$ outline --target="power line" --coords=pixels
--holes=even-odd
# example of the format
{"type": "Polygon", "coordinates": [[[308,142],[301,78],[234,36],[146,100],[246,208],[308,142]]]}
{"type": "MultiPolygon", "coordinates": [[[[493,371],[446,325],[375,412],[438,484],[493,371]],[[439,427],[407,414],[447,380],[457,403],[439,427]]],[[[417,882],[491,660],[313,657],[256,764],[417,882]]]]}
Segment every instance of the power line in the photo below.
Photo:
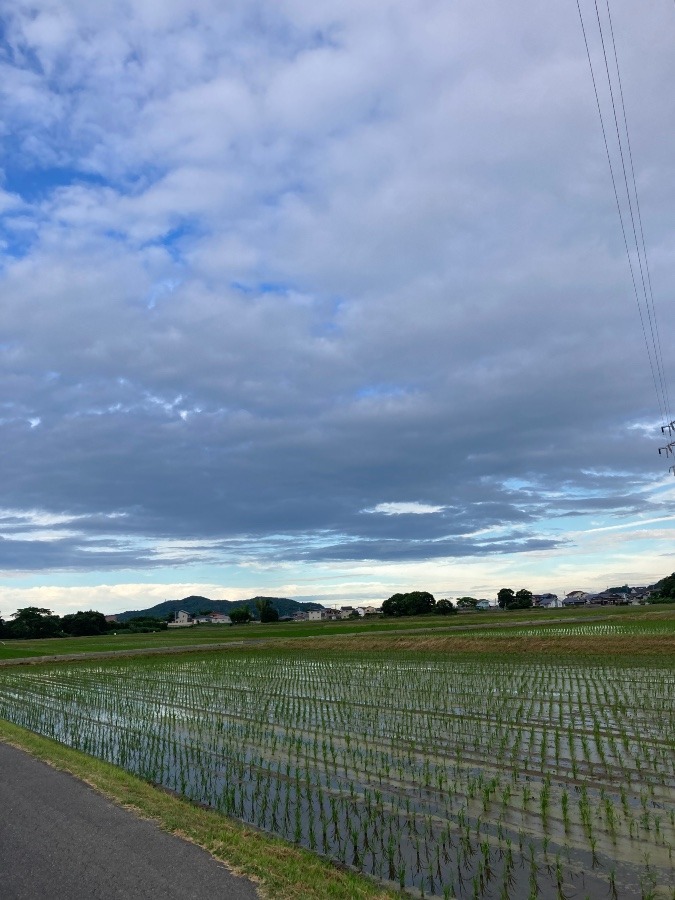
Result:
{"type": "MultiPolygon", "coordinates": [[[[663,370],[662,356],[652,297],[652,308],[650,308],[650,295],[645,278],[645,271],[651,287],[644,236],[642,231],[642,254],[638,238],[631,194],[628,179],[621,135],[605,44],[605,39],[597,1],[594,0],[610,96],[620,155],[628,205],[643,291],[657,374],[661,401],[665,420],[669,418],[669,404],[667,398],[667,390],[663,370]]],[[[614,50],[614,58],[623,112],[623,122],[630,161],[632,167],[632,157],[619,65],[609,7],[609,0],[606,1],[614,50]]],[[[639,212],[639,202],[634,170],[632,169],[633,192],[636,208],[639,212]]]]}
{"type": "Polygon", "coordinates": [[[611,103],[632,231],[638,263],[642,293],[639,289],[622,209],[596,77],[580,0],[576,1],[591,76],[620,224],[644,340],[662,422],[661,432],[671,434],[675,428],[670,410],[670,404],[661,349],[650,271],[648,263],[631,146],[616,43],[608,0],[606,2],[623,119],[623,127],[632,180],[633,196],[629,182],[619,119],[608,59],[604,33],[597,0],[594,1],[605,66],[605,70],[611,103]],[[649,337],[645,319],[649,322],[649,337]]]}
{"type": "Polygon", "coordinates": [[[632,258],[630,253],[622,209],[611,157],[604,118],[602,111],[596,79],[585,26],[579,0],[576,0],[595,96],[612,184],[626,253],[635,296],[638,307],[639,315],[653,379],[662,418],[665,420],[665,411],[663,410],[652,359],[652,353],[649,344],[635,275],[632,258]]]}
{"type": "Polygon", "coordinates": [[[609,0],[606,0],[606,5],[617,75],[628,153],[632,181],[640,235],[640,239],[647,278],[648,291],[646,295],[648,299],[648,312],[651,304],[651,310],[650,327],[652,322],[655,333],[654,343],[657,353],[657,366],[664,397],[667,420],[673,419],[664,365],[650,270],[648,260],[638,192],[628,125],[624,96],[609,0]]]}
{"type": "MultiPolygon", "coordinates": [[[[654,380],[660,407],[662,411],[663,423],[668,419],[668,411],[665,396],[665,386],[659,362],[659,354],[654,332],[654,326],[649,305],[649,297],[645,280],[645,268],[640,251],[627,172],[612,83],[607,56],[605,41],[597,0],[594,0],[600,38],[605,66],[605,70],[613,114],[628,206],[641,280],[647,317],[651,334],[651,349],[653,352],[656,371],[654,380]]],[[[626,135],[628,135],[627,119],[623,119],[626,135]]],[[[619,74],[618,56],[615,55],[615,65],[619,74]]],[[[636,293],[636,297],[641,312],[641,300],[636,293]]],[[[637,198],[637,187],[634,182],[634,191],[637,198]]],[[[648,352],[650,351],[650,346],[647,342],[648,352]]]]}

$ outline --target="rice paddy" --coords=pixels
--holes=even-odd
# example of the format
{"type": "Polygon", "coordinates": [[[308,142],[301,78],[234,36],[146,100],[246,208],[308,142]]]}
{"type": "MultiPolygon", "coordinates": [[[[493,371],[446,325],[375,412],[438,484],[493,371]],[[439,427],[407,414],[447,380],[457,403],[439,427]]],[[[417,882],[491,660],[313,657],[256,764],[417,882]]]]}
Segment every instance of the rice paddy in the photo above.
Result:
{"type": "Polygon", "coordinates": [[[550,656],[444,655],[428,653],[379,654],[253,650],[0,669],[0,717],[123,767],[148,780],[357,869],[416,896],[447,898],[617,898],[673,898],[675,826],[675,667],[652,657],[636,662],[550,656]]]}
{"type": "Polygon", "coordinates": [[[478,628],[465,631],[465,635],[477,634],[483,637],[504,637],[510,639],[524,636],[536,638],[553,636],[563,638],[589,637],[593,638],[620,637],[669,636],[673,634],[673,624],[671,620],[655,620],[650,621],[610,622],[606,621],[594,622],[578,622],[567,624],[555,622],[538,626],[527,625],[522,627],[500,628],[478,628]]]}

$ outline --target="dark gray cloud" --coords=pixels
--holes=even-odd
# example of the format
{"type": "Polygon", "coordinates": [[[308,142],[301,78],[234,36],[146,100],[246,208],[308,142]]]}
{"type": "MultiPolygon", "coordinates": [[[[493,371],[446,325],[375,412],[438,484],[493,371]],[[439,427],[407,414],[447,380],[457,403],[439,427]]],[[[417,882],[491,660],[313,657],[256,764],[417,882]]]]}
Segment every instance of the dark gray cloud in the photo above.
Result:
{"type": "MultiPolygon", "coordinates": [[[[656,399],[620,235],[576,10],[444,3],[348,3],[329,13],[303,1],[228,5],[174,2],[119,8],[15,3],[0,48],[6,166],[1,184],[0,447],[4,485],[0,566],[4,571],[139,568],[239,561],[416,560],[527,553],[569,547],[575,519],[595,525],[667,513],[671,499],[655,489],[667,467],[659,461],[656,399]],[[429,504],[436,512],[387,514],[387,503],[429,504]]],[[[667,298],[673,287],[675,180],[662,137],[675,114],[673,94],[675,14],[665,9],[640,14],[625,0],[614,5],[656,299],[667,298]]],[[[673,317],[660,316],[661,346],[673,345],[673,317]]],[[[672,383],[673,363],[666,353],[666,377],[672,383]]]]}

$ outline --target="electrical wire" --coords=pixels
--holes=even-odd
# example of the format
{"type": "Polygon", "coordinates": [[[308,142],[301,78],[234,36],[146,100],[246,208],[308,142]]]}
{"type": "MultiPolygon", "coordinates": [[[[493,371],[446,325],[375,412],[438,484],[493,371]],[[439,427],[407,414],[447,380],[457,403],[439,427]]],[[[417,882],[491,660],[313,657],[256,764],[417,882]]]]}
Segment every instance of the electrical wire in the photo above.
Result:
{"type": "Polygon", "coordinates": [[[667,413],[659,384],[655,362],[655,357],[649,342],[643,309],[643,304],[641,300],[632,257],[629,246],[628,237],[615,174],[611,156],[605,121],[600,100],[599,92],[584,20],[580,4],[580,0],[576,0],[591,76],[606,154],[625,248],[643,335],[661,418],[664,424],[667,420],[667,413]]]}
{"type": "Polygon", "coordinates": [[[638,192],[631,144],[621,76],[609,0],[606,0],[607,13],[611,36],[624,124],[632,182],[639,228],[640,240],[647,278],[648,291],[646,293],[648,300],[648,312],[651,306],[650,327],[653,323],[655,334],[654,345],[657,352],[657,365],[665,403],[665,408],[667,420],[671,421],[673,417],[664,365],[650,270],[647,253],[638,192]]]}
{"type": "MultiPolygon", "coordinates": [[[[649,280],[646,250],[643,242],[641,255],[633,208],[633,202],[627,176],[626,165],[617,112],[602,23],[598,7],[598,0],[594,0],[609,92],[614,120],[628,206],[643,292],[645,306],[651,339],[651,348],[653,353],[658,384],[657,392],[663,412],[664,422],[668,421],[669,413],[665,380],[663,374],[662,356],[657,338],[658,330],[655,321],[655,308],[653,315],[650,306],[650,297],[645,278],[645,271],[649,280]]],[[[618,57],[614,42],[615,63],[621,96],[622,94],[618,57]]],[[[629,150],[630,145],[627,118],[624,105],[624,128],[626,135],[626,140],[629,150]]],[[[636,208],[639,204],[636,183],[633,170],[633,190],[636,208]]],[[[606,0],[607,9],[609,14],[609,0],[606,0]]],[[[613,36],[613,29],[610,22],[610,26],[613,36]]]]}

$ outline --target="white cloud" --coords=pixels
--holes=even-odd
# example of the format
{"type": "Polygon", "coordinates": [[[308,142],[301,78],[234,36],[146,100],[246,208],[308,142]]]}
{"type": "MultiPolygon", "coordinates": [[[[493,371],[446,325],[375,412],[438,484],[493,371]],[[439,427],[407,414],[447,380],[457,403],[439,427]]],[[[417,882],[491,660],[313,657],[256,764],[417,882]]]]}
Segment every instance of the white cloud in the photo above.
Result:
{"type": "Polygon", "coordinates": [[[444,506],[434,505],[414,501],[412,502],[385,502],[379,503],[372,508],[361,510],[367,513],[380,513],[386,515],[421,515],[439,513],[445,508],[444,506]]]}

